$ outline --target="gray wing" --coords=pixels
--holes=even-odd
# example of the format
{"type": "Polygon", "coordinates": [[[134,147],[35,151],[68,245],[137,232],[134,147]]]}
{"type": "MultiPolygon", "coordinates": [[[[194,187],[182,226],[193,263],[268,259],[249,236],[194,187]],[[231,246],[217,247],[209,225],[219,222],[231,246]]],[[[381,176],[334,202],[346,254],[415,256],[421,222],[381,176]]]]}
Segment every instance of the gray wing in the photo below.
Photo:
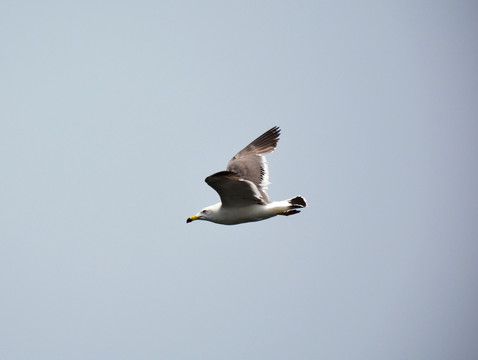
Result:
{"type": "Polygon", "coordinates": [[[210,176],[205,179],[206,183],[214,189],[219,194],[223,207],[240,207],[255,204],[265,204],[260,193],[255,184],[248,180],[243,179],[236,173],[228,171],[221,171],[210,176]]]}
{"type": "Polygon", "coordinates": [[[269,183],[268,178],[268,168],[265,156],[263,155],[273,151],[277,145],[280,133],[280,128],[275,126],[260,136],[235,155],[229,162],[226,169],[229,171],[236,173],[242,178],[253,182],[257,187],[265,202],[268,202],[269,200],[265,191],[269,183]]]}

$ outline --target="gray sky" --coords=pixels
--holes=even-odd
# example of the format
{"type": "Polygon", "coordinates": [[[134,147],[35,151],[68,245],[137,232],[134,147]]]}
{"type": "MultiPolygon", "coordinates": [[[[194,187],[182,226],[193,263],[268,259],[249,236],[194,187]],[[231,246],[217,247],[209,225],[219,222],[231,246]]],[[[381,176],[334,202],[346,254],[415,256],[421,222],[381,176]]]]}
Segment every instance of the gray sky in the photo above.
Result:
{"type": "Polygon", "coordinates": [[[174,1],[70,2],[4,1],[0,6],[2,56],[0,60],[0,159],[3,171],[0,180],[0,359],[478,359],[477,275],[478,235],[477,147],[478,93],[477,5],[470,1],[324,2],[312,1],[188,2],[174,1]],[[219,198],[203,181],[206,176],[224,169],[228,160],[246,144],[275,124],[283,129],[277,150],[268,157],[271,173],[270,198],[280,200],[302,194],[310,205],[300,214],[232,227],[203,222],[185,223],[186,218],[219,198]]]}

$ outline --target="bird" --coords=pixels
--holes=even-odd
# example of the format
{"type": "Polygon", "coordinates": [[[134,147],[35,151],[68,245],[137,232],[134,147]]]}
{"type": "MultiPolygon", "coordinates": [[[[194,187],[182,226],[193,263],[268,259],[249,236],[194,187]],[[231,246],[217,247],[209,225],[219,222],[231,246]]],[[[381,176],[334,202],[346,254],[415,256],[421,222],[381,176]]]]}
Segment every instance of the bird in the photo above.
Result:
{"type": "Polygon", "coordinates": [[[195,215],[187,217],[186,224],[199,219],[225,225],[232,225],[263,220],[279,215],[287,216],[299,213],[301,208],[307,207],[306,199],[299,195],[287,200],[271,202],[266,192],[269,184],[269,175],[268,166],[265,155],[274,151],[277,145],[281,131],[278,126],[274,126],[253,141],[234,156],[227,165],[226,170],[215,173],[206,178],[205,182],[215,190],[219,195],[221,202],[214,204],[203,209],[195,215]]]}

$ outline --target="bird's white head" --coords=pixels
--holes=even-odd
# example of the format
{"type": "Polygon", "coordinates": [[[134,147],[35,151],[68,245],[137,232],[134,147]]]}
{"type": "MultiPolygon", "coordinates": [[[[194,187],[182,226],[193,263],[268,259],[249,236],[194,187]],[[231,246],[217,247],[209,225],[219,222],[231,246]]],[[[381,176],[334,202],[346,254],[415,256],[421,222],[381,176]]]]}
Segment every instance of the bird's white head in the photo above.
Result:
{"type": "Polygon", "coordinates": [[[205,208],[195,215],[191,216],[192,217],[187,218],[186,222],[189,223],[195,220],[203,220],[210,221],[211,219],[218,210],[221,204],[219,203],[205,208]]]}

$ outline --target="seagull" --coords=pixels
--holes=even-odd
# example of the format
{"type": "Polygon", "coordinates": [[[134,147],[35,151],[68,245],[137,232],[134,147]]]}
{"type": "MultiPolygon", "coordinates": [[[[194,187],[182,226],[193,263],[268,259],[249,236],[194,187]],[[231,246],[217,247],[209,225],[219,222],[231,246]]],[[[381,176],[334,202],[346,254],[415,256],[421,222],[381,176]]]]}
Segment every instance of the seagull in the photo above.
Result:
{"type": "Polygon", "coordinates": [[[225,171],[218,172],[207,177],[204,181],[215,190],[219,195],[221,202],[207,207],[187,219],[187,223],[197,220],[203,220],[226,225],[232,225],[263,220],[278,215],[283,215],[287,216],[299,213],[298,209],[306,207],[306,201],[301,195],[287,200],[270,202],[266,192],[269,184],[268,166],[264,155],[273,152],[279,139],[280,128],[275,126],[257,138],[234,156],[229,162],[225,171]]]}

